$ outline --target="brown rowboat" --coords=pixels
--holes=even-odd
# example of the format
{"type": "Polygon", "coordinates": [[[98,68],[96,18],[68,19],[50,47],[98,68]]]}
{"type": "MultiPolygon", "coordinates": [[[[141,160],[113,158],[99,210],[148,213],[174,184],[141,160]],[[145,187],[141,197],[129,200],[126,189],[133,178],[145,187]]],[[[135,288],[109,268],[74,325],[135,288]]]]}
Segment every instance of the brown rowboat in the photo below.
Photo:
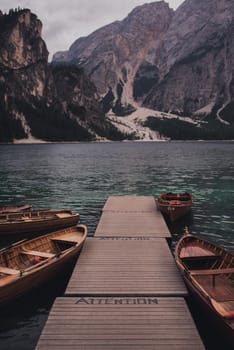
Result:
{"type": "Polygon", "coordinates": [[[170,220],[172,222],[176,221],[177,220],[189,212],[191,208],[192,204],[192,195],[189,193],[178,194],[169,192],[170,193],[165,193],[161,194],[159,198],[156,201],[157,209],[167,216],[170,220]]]}
{"type": "Polygon", "coordinates": [[[234,349],[234,254],[212,243],[186,233],[179,241],[175,250],[175,257],[177,265],[181,273],[188,288],[199,304],[217,327],[222,333],[224,340],[228,340],[234,349]]]}
{"type": "Polygon", "coordinates": [[[78,223],[80,216],[78,213],[74,213],[70,210],[35,210],[31,211],[26,211],[19,213],[8,213],[0,215],[0,235],[4,235],[24,233],[32,233],[46,231],[56,230],[58,229],[76,225],[78,223]]]}
{"type": "Polygon", "coordinates": [[[59,278],[59,274],[62,269],[77,256],[82,247],[87,235],[87,229],[85,225],[80,225],[47,234],[28,241],[21,241],[1,250],[0,253],[0,306],[23,295],[52,278],[59,278]]]}

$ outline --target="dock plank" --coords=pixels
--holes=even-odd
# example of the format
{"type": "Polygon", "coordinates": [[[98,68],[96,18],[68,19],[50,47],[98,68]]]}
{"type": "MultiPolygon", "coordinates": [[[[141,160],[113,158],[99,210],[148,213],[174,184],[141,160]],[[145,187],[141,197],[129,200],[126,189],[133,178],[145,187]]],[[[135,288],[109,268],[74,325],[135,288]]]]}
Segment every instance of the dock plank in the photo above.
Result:
{"type": "Polygon", "coordinates": [[[107,236],[121,236],[128,237],[126,236],[134,237],[138,236],[165,238],[171,238],[171,235],[163,217],[161,213],[157,210],[155,200],[153,196],[110,196],[104,206],[103,212],[96,230],[95,235],[100,237],[107,236]]]}
{"type": "Polygon", "coordinates": [[[129,236],[134,237],[139,236],[165,238],[170,238],[171,235],[161,213],[155,210],[156,211],[143,213],[141,212],[115,212],[105,211],[103,212],[96,230],[95,236],[129,236]]]}
{"type": "Polygon", "coordinates": [[[153,196],[110,196],[107,200],[103,208],[103,211],[128,212],[154,212],[157,210],[155,200],[153,196]]]}
{"type": "Polygon", "coordinates": [[[66,290],[64,295],[101,295],[105,296],[118,295],[150,295],[173,296],[183,296],[187,295],[187,290],[177,269],[168,245],[164,239],[144,239],[140,240],[135,238],[128,239],[120,238],[101,238],[95,237],[87,239],[84,246],[78,261],[74,269],[66,290]]]}
{"type": "Polygon", "coordinates": [[[79,350],[84,349],[94,350],[105,349],[111,350],[116,349],[120,350],[153,349],[183,349],[200,350],[205,349],[183,298],[138,298],[134,297],[128,298],[124,297],[100,298],[91,297],[81,298],[81,297],[57,298],[51,311],[46,325],[39,340],[36,350],[59,349],[75,349],[79,350]]]}

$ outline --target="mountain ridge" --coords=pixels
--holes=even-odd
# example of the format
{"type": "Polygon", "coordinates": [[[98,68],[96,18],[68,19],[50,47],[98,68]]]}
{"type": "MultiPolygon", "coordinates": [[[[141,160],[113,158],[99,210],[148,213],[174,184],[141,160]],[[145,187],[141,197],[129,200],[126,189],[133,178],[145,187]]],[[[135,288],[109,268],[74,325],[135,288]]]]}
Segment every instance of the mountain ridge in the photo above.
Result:
{"type": "MultiPolygon", "coordinates": [[[[234,119],[232,108],[234,103],[233,82],[234,45],[233,41],[234,13],[234,2],[229,0],[186,0],[175,12],[163,1],[143,5],[136,8],[122,21],[115,22],[97,30],[85,38],[79,39],[74,42],[66,54],[66,59],[74,61],[82,66],[97,87],[98,91],[103,98],[105,112],[111,110],[117,115],[124,115],[134,111],[136,105],[164,112],[173,112],[178,115],[190,116],[201,121],[206,118],[207,122],[216,120],[225,125],[233,125],[234,119]],[[133,48],[125,40],[131,33],[135,33],[131,40],[133,48]],[[95,42],[95,47],[89,46],[90,42],[95,42]],[[107,28],[111,33],[107,34],[107,28]],[[105,69],[101,69],[103,64],[105,69]]],[[[59,61],[62,57],[58,55],[54,55],[54,59],[59,61]]]]}
{"type": "Polygon", "coordinates": [[[111,89],[113,96],[111,103],[117,107],[122,104],[124,106],[132,103],[133,97],[133,93],[131,86],[136,73],[140,65],[146,60],[149,64],[154,61],[154,52],[152,50],[166,32],[174,12],[164,1],[147,3],[146,5],[135,7],[123,21],[116,21],[95,31],[85,38],[77,39],[71,46],[68,52],[58,53],[53,56],[53,61],[58,62],[62,60],[74,62],[82,66],[90,78],[96,86],[100,95],[104,97],[111,89]],[[139,32],[139,25],[141,29],[139,32]]]}

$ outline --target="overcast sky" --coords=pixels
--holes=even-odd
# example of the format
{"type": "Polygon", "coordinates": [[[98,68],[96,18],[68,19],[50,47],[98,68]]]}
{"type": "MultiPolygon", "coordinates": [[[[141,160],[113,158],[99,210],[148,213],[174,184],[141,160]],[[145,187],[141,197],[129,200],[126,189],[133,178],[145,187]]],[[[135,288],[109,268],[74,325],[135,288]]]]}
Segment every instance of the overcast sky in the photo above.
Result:
{"type": "MultiPolygon", "coordinates": [[[[129,12],[135,7],[153,1],[135,0],[120,0],[116,1],[108,0],[0,0],[0,8],[4,13],[8,12],[10,8],[16,8],[19,6],[22,8],[29,8],[32,12],[36,14],[43,24],[43,29],[42,36],[45,41],[51,57],[56,51],[67,50],[76,39],[82,36],[85,36],[104,25],[108,24],[116,20],[121,20],[126,17],[129,12]]],[[[185,0],[165,0],[169,3],[170,7],[175,9],[185,0]]]]}

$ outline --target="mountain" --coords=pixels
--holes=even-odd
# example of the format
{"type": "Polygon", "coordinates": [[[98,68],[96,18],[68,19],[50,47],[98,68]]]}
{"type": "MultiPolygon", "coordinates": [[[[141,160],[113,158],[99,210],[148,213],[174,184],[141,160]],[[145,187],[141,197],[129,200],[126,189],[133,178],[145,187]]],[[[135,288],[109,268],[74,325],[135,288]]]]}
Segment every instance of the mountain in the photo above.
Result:
{"type": "Polygon", "coordinates": [[[77,39],[71,46],[68,51],[56,53],[53,58],[53,62],[71,62],[83,67],[86,73],[96,86],[98,92],[102,97],[103,108],[105,112],[112,110],[116,115],[123,116],[131,114],[140,106],[164,112],[164,116],[146,120],[145,125],[171,138],[234,138],[234,117],[233,113],[234,101],[233,59],[234,55],[234,0],[187,0],[175,11],[169,8],[168,4],[163,1],[149,3],[137,7],[122,21],[117,21],[97,30],[89,36],[77,39]],[[193,122],[186,120],[177,119],[177,115],[191,117],[193,122]],[[174,113],[175,117],[167,117],[165,113],[174,113]],[[176,129],[181,129],[179,135],[176,129]]]}
{"type": "Polygon", "coordinates": [[[0,13],[0,142],[10,142],[22,139],[30,140],[63,141],[94,140],[102,138],[120,139],[124,136],[106,119],[99,102],[99,98],[96,88],[80,68],[71,64],[49,65],[46,45],[41,36],[42,24],[35,14],[27,9],[9,10],[9,14],[0,13]]]}
{"type": "Polygon", "coordinates": [[[159,49],[157,60],[157,64],[160,74],[160,79],[147,96],[144,101],[144,105],[150,108],[168,111],[173,111],[187,115],[204,116],[211,113],[216,116],[222,121],[232,123],[234,122],[234,114],[230,113],[233,106],[234,98],[234,26],[234,2],[229,0],[186,0],[179,8],[174,15],[169,28],[159,49]]]}
{"type": "Polygon", "coordinates": [[[103,27],[86,37],[80,38],[73,43],[68,51],[55,53],[52,64],[48,64],[48,53],[46,45],[41,36],[42,22],[28,9],[9,10],[9,14],[0,13],[0,142],[17,142],[23,139],[32,140],[56,141],[146,139],[152,140],[164,138],[175,139],[234,139],[234,81],[233,77],[234,65],[234,0],[187,0],[174,12],[167,3],[163,1],[149,3],[136,7],[126,18],[103,27]]]}
{"type": "Polygon", "coordinates": [[[158,46],[167,32],[173,16],[173,10],[163,1],[143,5],[135,8],[123,21],[118,21],[110,24],[96,31],[87,37],[76,40],[67,52],[58,52],[53,57],[53,62],[72,62],[82,66],[97,88],[99,93],[103,96],[104,111],[108,111],[113,104],[115,112],[127,114],[135,108],[130,106],[135,102],[133,96],[138,94],[139,87],[137,80],[133,89],[134,80],[140,66],[143,66],[145,70],[144,78],[145,82],[145,91],[148,92],[158,79],[158,71],[154,64],[155,56],[158,46]],[[147,79],[147,71],[151,74],[149,79],[147,79]]]}

